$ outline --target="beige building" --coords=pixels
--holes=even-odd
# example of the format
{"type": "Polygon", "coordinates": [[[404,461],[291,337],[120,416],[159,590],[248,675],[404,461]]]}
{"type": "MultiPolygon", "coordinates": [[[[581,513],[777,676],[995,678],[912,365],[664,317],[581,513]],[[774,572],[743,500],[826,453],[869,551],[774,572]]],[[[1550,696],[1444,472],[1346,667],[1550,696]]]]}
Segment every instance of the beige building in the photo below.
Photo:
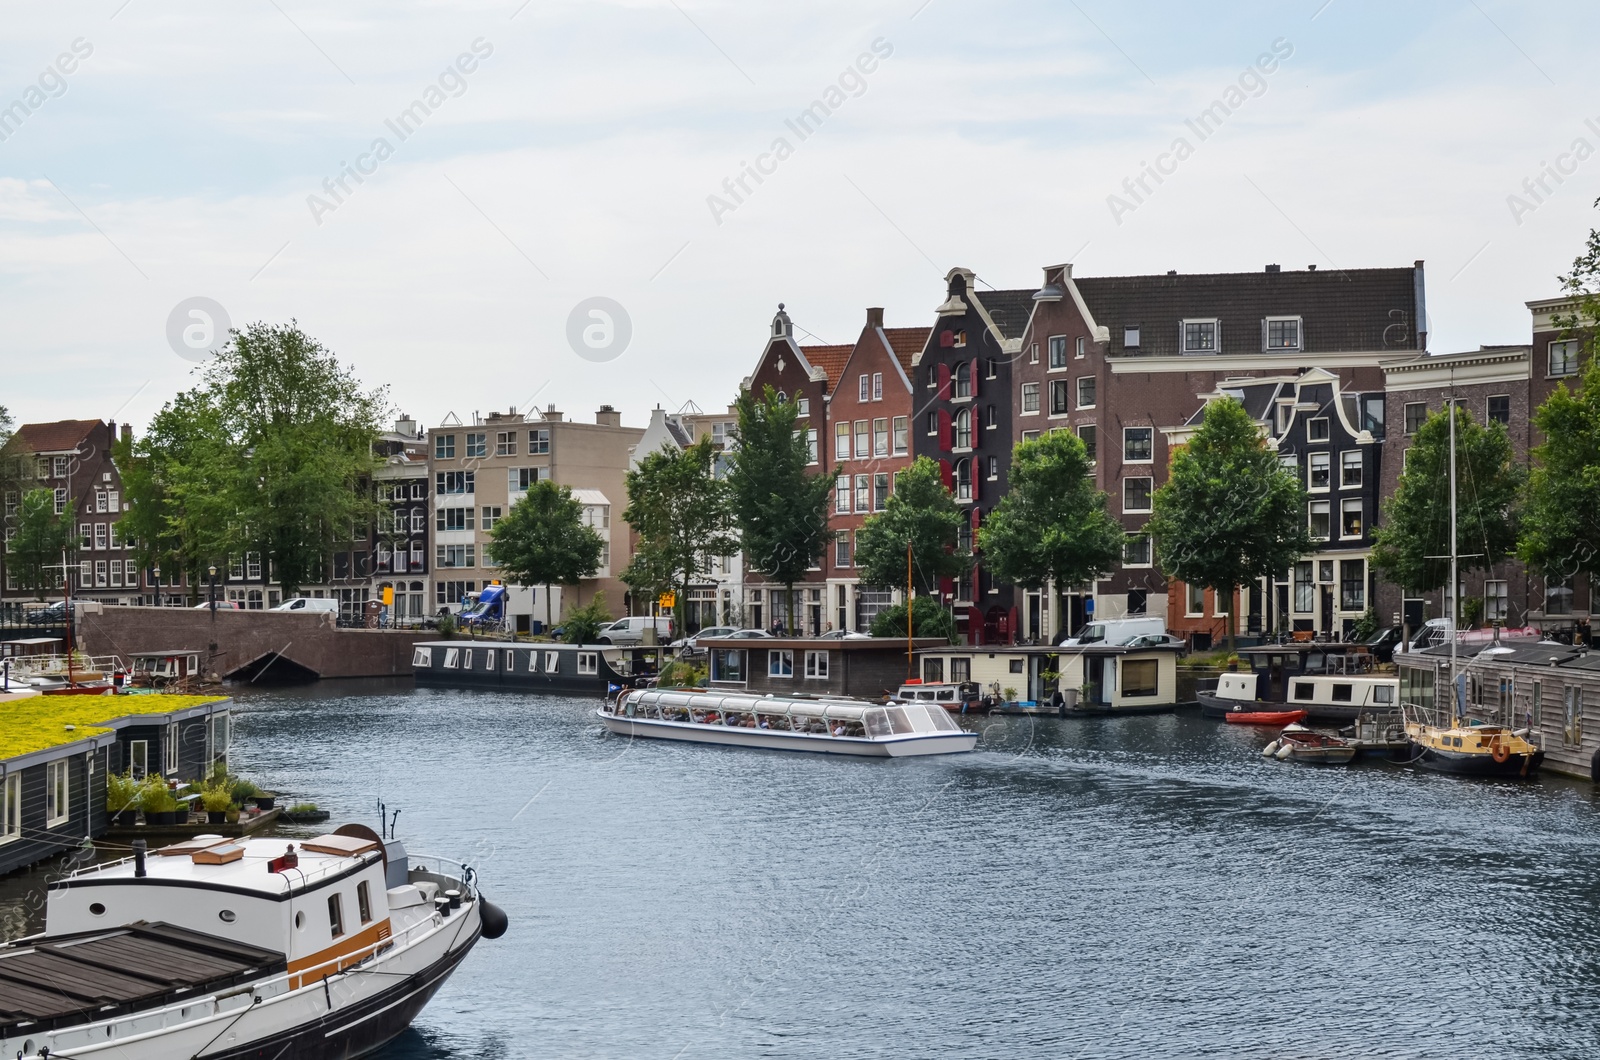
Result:
{"type": "MultiPolygon", "coordinates": [[[[546,479],[570,487],[585,509],[585,518],[608,543],[597,576],[570,590],[554,587],[548,611],[557,622],[564,607],[590,602],[597,592],[604,592],[606,606],[616,615],[626,614],[632,597],[617,576],[631,559],[630,535],[620,516],[626,505],[625,472],[644,430],[622,426],[620,413],[609,405],[600,406],[593,423],[569,420],[551,404],[543,413],[493,412],[464,423],[452,414],[427,433],[432,486],[433,609],[459,610],[464,599],[502,576],[484,554],[496,521],[508,513],[534,483],[546,479]]],[[[546,586],[511,588],[508,612],[519,631],[546,619],[546,586]]]]}

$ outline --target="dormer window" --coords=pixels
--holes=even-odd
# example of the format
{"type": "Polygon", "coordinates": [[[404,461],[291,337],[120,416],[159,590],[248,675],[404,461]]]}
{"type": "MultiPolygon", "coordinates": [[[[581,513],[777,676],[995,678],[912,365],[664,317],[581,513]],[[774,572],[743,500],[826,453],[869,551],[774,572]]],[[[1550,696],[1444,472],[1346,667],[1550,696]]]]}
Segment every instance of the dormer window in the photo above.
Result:
{"type": "Polygon", "coordinates": [[[1309,442],[1325,442],[1330,440],[1330,420],[1326,417],[1317,417],[1307,420],[1307,437],[1309,442]]]}
{"type": "Polygon", "coordinates": [[[1218,351],[1218,323],[1216,319],[1200,319],[1198,320],[1184,320],[1182,327],[1182,353],[1187,354],[1210,354],[1218,351]]]}
{"type": "Polygon", "coordinates": [[[1140,326],[1134,325],[1124,327],[1124,340],[1123,344],[1125,348],[1133,349],[1140,347],[1140,326]]]}
{"type": "Polygon", "coordinates": [[[1297,316],[1289,317],[1265,317],[1264,326],[1264,348],[1268,351],[1293,351],[1301,349],[1301,318],[1297,316]]]}

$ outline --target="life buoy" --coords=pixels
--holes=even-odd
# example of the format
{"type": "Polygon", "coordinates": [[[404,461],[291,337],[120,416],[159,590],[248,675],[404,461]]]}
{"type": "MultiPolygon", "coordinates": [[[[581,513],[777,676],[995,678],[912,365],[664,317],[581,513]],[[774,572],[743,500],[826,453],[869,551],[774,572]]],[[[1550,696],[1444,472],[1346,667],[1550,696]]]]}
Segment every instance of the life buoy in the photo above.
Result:
{"type": "Polygon", "coordinates": [[[1505,764],[1511,756],[1509,744],[1503,737],[1497,736],[1491,742],[1491,755],[1496,764],[1505,764]]]}

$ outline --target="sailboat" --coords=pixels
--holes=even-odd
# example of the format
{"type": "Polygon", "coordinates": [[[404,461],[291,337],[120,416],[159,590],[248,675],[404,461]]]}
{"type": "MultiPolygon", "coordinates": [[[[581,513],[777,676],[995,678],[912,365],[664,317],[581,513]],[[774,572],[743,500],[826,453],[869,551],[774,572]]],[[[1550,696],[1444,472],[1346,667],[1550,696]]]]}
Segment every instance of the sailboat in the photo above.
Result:
{"type": "Polygon", "coordinates": [[[1456,401],[1453,395],[1449,401],[1450,433],[1449,472],[1450,504],[1450,535],[1449,712],[1442,710],[1443,697],[1435,696],[1433,708],[1426,710],[1412,704],[1401,704],[1406,734],[1412,746],[1414,762],[1422,767],[1441,772],[1488,777],[1526,777],[1538,769],[1546,753],[1527,739],[1527,730],[1514,730],[1508,726],[1469,724],[1465,716],[1464,675],[1458,673],[1457,661],[1460,599],[1457,492],[1456,401]]]}

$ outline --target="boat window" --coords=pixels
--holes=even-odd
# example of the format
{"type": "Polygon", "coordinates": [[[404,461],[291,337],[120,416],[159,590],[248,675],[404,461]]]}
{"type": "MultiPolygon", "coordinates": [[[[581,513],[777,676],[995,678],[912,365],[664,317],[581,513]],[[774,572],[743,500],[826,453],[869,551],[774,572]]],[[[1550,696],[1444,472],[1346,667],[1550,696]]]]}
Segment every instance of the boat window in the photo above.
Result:
{"type": "Polygon", "coordinates": [[[1373,703],[1392,705],[1394,701],[1394,689],[1391,685],[1385,684],[1373,686],[1373,703]]]}
{"type": "Polygon", "coordinates": [[[1314,684],[1311,682],[1294,682],[1294,698],[1298,700],[1310,700],[1314,698],[1314,684]]]}
{"type": "Polygon", "coordinates": [[[945,713],[944,708],[934,705],[930,705],[916,709],[908,710],[907,713],[912,724],[914,731],[918,733],[930,733],[938,730],[937,724],[932,720],[932,716],[937,713],[945,713]]]}
{"type": "Polygon", "coordinates": [[[937,691],[933,698],[938,702],[956,702],[956,689],[945,688],[937,691]]]}
{"type": "Polygon", "coordinates": [[[331,935],[336,938],[344,934],[344,927],[342,909],[342,895],[335,893],[328,897],[328,909],[331,935]]]}
{"type": "Polygon", "coordinates": [[[414,649],[413,662],[413,667],[431,667],[431,649],[423,647],[418,647],[414,649]]]}
{"type": "Polygon", "coordinates": [[[1158,661],[1152,660],[1126,660],[1122,663],[1123,697],[1155,697],[1158,693],[1158,661]]]}
{"type": "Polygon", "coordinates": [[[1018,658],[1009,660],[1009,672],[1019,674],[1024,672],[1024,660],[1018,658]]]}
{"type": "Polygon", "coordinates": [[[357,887],[358,910],[360,919],[363,924],[369,923],[373,919],[372,914],[369,883],[365,881],[360,881],[357,887]]]}
{"type": "Polygon", "coordinates": [[[1332,686],[1331,698],[1333,702],[1352,702],[1353,689],[1351,684],[1345,683],[1337,683],[1332,686]]]}
{"type": "Polygon", "coordinates": [[[884,709],[879,708],[866,711],[863,720],[866,733],[870,737],[882,737],[891,735],[892,731],[887,713],[884,709]]]}
{"type": "Polygon", "coordinates": [[[927,710],[927,712],[935,730],[950,731],[959,731],[959,727],[950,717],[947,711],[941,708],[927,710]]]}
{"type": "Polygon", "coordinates": [[[515,669],[515,662],[516,656],[513,650],[507,649],[504,653],[504,667],[507,672],[513,672],[515,669]]]}
{"type": "Polygon", "coordinates": [[[445,649],[444,668],[458,668],[459,649],[451,648],[445,649]]]}
{"type": "Polygon", "coordinates": [[[580,652],[577,656],[577,674],[582,675],[594,675],[598,673],[598,654],[593,652],[580,652]]]}
{"type": "Polygon", "coordinates": [[[532,673],[537,672],[537,662],[539,654],[538,650],[531,650],[528,654],[528,661],[527,672],[532,673]]]}
{"type": "Polygon", "coordinates": [[[944,661],[942,657],[934,658],[930,657],[923,660],[923,671],[922,678],[924,683],[942,683],[944,679],[944,661]]]}
{"type": "Polygon", "coordinates": [[[889,720],[892,733],[896,735],[914,734],[915,730],[905,708],[897,707],[890,707],[885,709],[889,720]]]}
{"type": "Polygon", "coordinates": [[[485,670],[491,671],[495,669],[497,654],[494,649],[487,649],[485,652],[485,662],[484,666],[485,670]]]}
{"type": "Polygon", "coordinates": [[[559,667],[560,653],[555,651],[545,651],[544,672],[549,673],[555,673],[559,672],[559,667]]]}

